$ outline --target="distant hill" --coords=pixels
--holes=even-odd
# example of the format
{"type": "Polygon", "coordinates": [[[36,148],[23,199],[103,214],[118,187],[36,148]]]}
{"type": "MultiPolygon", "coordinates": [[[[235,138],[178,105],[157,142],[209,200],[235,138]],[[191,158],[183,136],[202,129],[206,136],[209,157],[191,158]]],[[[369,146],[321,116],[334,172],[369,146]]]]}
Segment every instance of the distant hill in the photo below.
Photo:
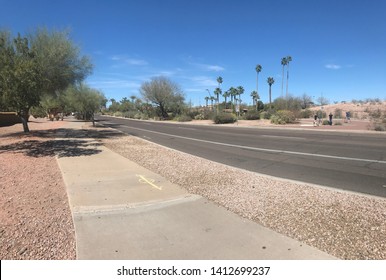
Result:
{"type": "MultiPolygon", "coordinates": [[[[355,101],[353,102],[343,102],[335,104],[323,105],[323,109],[327,114],[332,113],[336,118],[340,110],[341,113],[341,118],[345,118],[345,114],[349,111],[351,114],[351,118],[358,119],[366,120],[370,120],[372,113],[379,111],[386,115],[386,101],[366,101],[368,102],[360,101],[355,101]]],[[[315,106],[308,109],[313,111],[320,110],[322,106],[315,106]]]]}

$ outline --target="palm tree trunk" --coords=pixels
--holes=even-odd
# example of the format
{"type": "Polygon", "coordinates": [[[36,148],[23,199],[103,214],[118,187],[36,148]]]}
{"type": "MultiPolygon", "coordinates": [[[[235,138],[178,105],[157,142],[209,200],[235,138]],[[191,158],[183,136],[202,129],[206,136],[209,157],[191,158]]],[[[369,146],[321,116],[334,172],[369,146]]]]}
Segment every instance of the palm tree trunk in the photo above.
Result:
{"type": "Polygon", "coordinates": [[[288,100],[288,87],[289,73],[289,62],[287,65],[287,76],[286,91],[286,100],[288,100]]]}
{"type": "Polygon", "coordinates": [[[269,85],[269,96],[270,108],[272,109],[271,93],[271,85],[269,85]]]}
{"type": "Polygon", "coordinates": [[[284,82],[284,69],[285,65],[283,65],[282,70],[282,80],[281,95],[282,99],[283,98],[283,94],[284,82]]]}

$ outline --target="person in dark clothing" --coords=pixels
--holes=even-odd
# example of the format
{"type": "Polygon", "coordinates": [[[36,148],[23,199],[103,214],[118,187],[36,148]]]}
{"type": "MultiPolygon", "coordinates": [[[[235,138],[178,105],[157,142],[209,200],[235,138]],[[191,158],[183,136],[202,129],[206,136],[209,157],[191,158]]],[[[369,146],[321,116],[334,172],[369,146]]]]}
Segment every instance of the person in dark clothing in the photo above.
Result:
{"type": "Polygon", "coordinates": [[[318,117],[316,113],[314,116],[314,126],[317,126],[317,119],[318,117]]]}
{"type": "Polygon", "coordinates": [[[333,115],[330,111],[329,118],[329,124],[332,125],[332,119],[333,115]]]}

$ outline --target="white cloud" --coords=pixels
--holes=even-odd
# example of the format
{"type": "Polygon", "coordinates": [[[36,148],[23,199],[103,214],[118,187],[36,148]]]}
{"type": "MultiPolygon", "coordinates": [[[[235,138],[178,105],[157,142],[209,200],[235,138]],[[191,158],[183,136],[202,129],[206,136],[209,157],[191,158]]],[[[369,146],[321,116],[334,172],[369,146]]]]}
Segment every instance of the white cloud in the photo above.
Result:
{"type": "Polygon", "coordinates": [[[326,63],[325,68],[335,70],[341,69],[341,65],[333,64],[327,64],[326,63]]]}
{"type": "Polygon", "coordinates": [[[96,88],[102,89],[106,89],[123,88],[136,89],[140,87],[140,84],[136,82],[122,79],[103,79],[101,80],[89,81],[88,83],[92,86],[96,88]]]}
{"type": "Polygon", "coordinates": [[[128,56],[124,55],[115,55],[111,57],[111,60],[127,64],[129,65],[140,66],[148,65],[148,63],[146,60],[130,58],[128,56]]]}
{"type": "Polygon", "coordinates": [[[205,76],[194,76],[189,79],[191,80],[197,85],[207,87],[213,87],[218,86],[218,84],[216,80],[212,78],[205,76]]]}
{"type": "Polygon", "coordinates": [[[136,65],[141,66],[148,65],[148,62],[144,60],[136,59],[127,59],[124,61],[130,65],[136,65]]]}
{"type": "Polygon", "coordinates": [[[220,72],[225,70],[226,69],[222,67],[217,65],[202,65],[204,69],[205,68],[208,71],[220,72]]]}

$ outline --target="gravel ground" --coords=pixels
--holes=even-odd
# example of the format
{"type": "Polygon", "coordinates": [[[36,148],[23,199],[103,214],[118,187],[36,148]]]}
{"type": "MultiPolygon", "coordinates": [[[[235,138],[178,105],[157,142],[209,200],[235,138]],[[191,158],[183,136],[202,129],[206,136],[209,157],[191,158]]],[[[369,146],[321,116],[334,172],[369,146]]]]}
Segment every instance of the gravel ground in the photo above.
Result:
{"type": "MultiPolygon", "coordinates": [[[[288,236],[306,243],[342,259],[386,259],[386,199],[376,198],[331,190],[310,185],[290,182],[269,177],[227,166],[166,148],[132,136],[118,135],[112,130],[113,138],[106,138],[106,128],[102,128],[104,135],[98,139],[109,148],[185,188],[190,192],[201,195],[240,215],[288,236]]],[[[39,120],[31,123],[32,133],[27,136],[21,133],[21,125],[4,128],[0,128],[0,259],[76,259],[74,229],[64,184],[55,156],[58,150],[52,147],[56,129],[64,123],[39,120]]],[[[101,128],[91,128],[88,127],[87,136],[98,138],[101,128]]]]}
{"type": "Polygon", "coordinates": [[[375,259],[382,260],[386,259],[386,199],[364,196],[357,194],[337,191],[312,185],[286,181],[227,166],[160,146],[133,136],[123,135],[119,137],[103,139],[104,145],[131,160],[163,176],[172,182],[186,188],[189,192],[201,195],[238,214],[285,235],[303,242],[342,259],[375,259]]]}
{"type": "Polygon", "coordinates": [[[62,176],[55,157],[55,152],[52,148],[55,129],[61,126],[63,122],[50,122],[43,120],[35,120],[29,124],[31,131],[30,135],[24,135],[20,124],[9,127],[0,127],[0,259],[24,260],[29,259],[39,260],[72,259],[76,259],[74,228],[66,191],[62,176]]]}

